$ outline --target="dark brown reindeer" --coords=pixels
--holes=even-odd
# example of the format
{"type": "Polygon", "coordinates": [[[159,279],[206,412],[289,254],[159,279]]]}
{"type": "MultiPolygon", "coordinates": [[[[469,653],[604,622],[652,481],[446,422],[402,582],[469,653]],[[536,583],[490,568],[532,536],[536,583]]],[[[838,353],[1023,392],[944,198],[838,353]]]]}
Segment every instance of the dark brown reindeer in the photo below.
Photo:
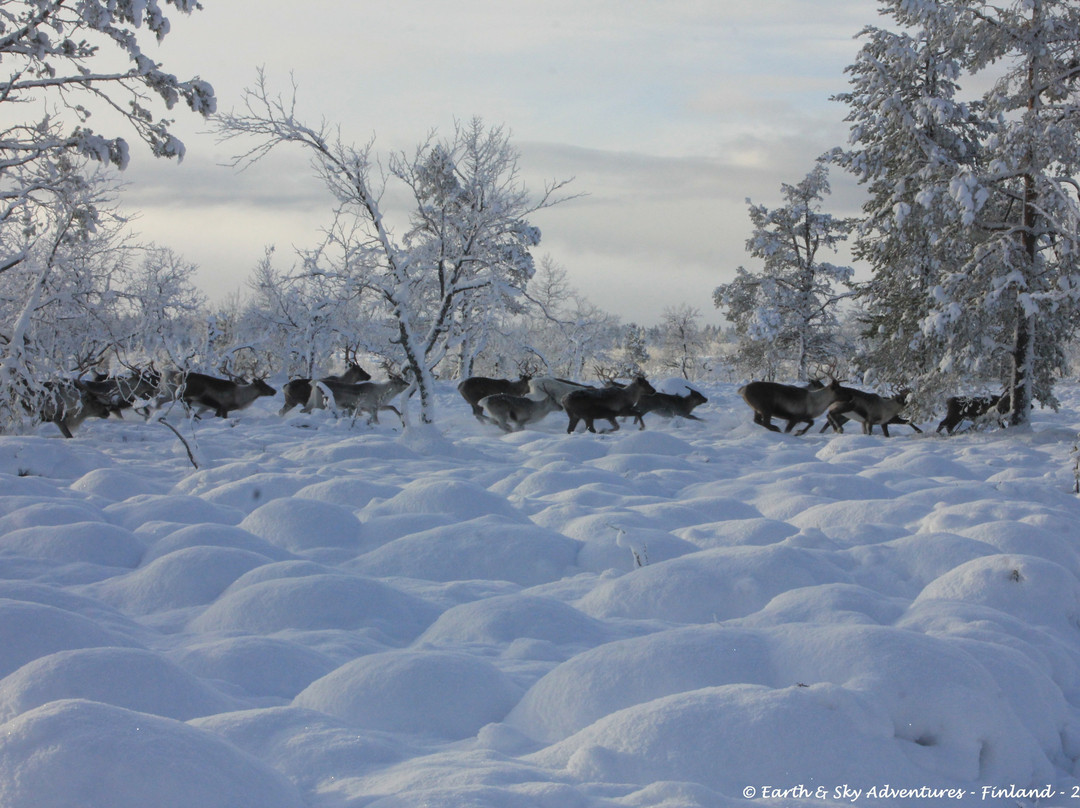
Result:
{"type": "Polygon", "coordinates": [[[880,425],[884,437],[889,437],[888,425],[909,425],[917,433],[923,432],[919,427],[899,414],[907,402],[908,395],[906,391],[890,397],[883,397],[877,394],[846,387],[841,387],[848,400],[835,402],[828,407],[827,414],[828,423],[822,427],[822,433],[830,426],[837,432],[843,433],[843,424],[849,420],[860,421],[864,434],[872,434],[873,426],[880,425]]]}
{"type": "Polygon", "coordinates": [[[177,397],[194,410],[197,418],[204,411],[213,410],[217,417],[226,418],[229,412],[239,410],[249,406],[260,397],[275,395],[277,391],[262,379],[257,379],[250,383],[242,383],[236,380],[219,378],[196,372],[188,372],[181,375],[177,382],[177,397]]]}
{"type": "Polygon", "coordinates": [[[489,420],[479,402],[486,397],[498,394],[502,394],[514,396],[524,396],[530,392],[530,385],[531,375],[521,375],[519,379],[515,380],[477,376],[467,378],[458,384],[457,389],[461,395],[471,407],[475,417],[483,423],[489,420]]]}
{"type": "Polygon", "coordinates": [[[754,422],[772,431],[782,431],[770,421],[774,416],[788,421],[785,432],[791,432],[796,423],[804,423],[808,425],[795,434],[802,435],[813,426],[813,420],[826,411],[833,402],[848,400],[838,380],[832,379],[829,385],[801,387],[765,381],[752,381],[738,390],[739,394],[754,411],[754,422]]]}
{"type": "Polygon", "coordinates": [[[702,420],[697,416],[692,414],[692,409],[709,401],[702,393],[690,387],[685,395],[681,395],[658,392],[642,396],[634,408],[633,416],[640,429],[644,429],[644,415],[652,412],[664,418],[680,417],[692,420],[702,420]]]}
{"type": "Polygon", "coordinates": [[[29,413],[37,415],[42,421],[56,424],[65,438],[73,438],[73,431],[88,417],[109,418],[110,408],[93,395],[82,389],[82,382],[65,380],[44,382],[42,391],[35,400],[29,399],[23,401],[23,406],[29,413]]]}
{"type": "Polygon", "coordinates": [[[573,433],[579,421],[584,420],[587,431],[595,433],[594,421],[598,419],[608,420],[612,426],[612,432],[620,428],[615,418],[631,414],[630,410],[635,406],[643,395],[652,394],[657,392],[643,376],[639,376],[624,387],[587,388],[575,390],[566,394],[560,401],[569,418],[567,433],[573,433]]]}
{"type": "Polygon", "coordinates": [[[313,382],[317,381],[328,382],[340,382],[352,384],[371,380],[371,375],[358,364],[350,361],[345,372],[337,375],[331,375],[317,379],[305,378],[292,379],[283,386],[283,392],[285,403],[278,413],[281,417],[298,405],[305,405],[304,411],[308,411],[306,406],[311,397],[313,382]]]}
{"type": "Polygon", "coordinates": [[[946,402],[947,411],[945,416],[938,426],[936,432],[940,433],[943,428],[951,435],[958,425],[965,420],[975,421],[985,416],[992,410],[996,410],[1000,421],[1002,416],[1007,414],[1011,405],[1010,397],[1003,393],[991,396],[963,396],[949,397],[946,402]]]}

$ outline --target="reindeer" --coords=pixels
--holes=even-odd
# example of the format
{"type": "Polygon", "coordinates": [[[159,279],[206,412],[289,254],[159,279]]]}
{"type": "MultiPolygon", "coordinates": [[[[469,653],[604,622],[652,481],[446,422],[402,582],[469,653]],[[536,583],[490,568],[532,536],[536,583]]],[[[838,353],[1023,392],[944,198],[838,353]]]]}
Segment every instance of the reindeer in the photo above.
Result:
{"type": "Polygon", "coordinates": [[[739,394],[754,411],[754,422],[772,431],[780,432],[779,428],[771,423],[772,416],[776,416],[789,421],[784,432],[790,432],[797,423],[807,423],[806,427],[794,434],[802,435],[813,426],[813,419],[821,415],[833,402],[849,400],[838,380],[832,379],[829,385],[801,387],[765,381],[753,381],[738,390],[739,394]]]}
{"type": "Polygon", "coordinates": [[[702,420],[691,413],[694,408],[709,401],[704,395],[695,389],[688,388],[688,392],[684,395],[671,394],[659,392],[642,396],[634,408],[633,416],[640,429],[644,429],[644,415],[650,412],[654,412],[664,418],[680,417],[692,420],[702,420]]]}
{"type": "Polygon", "coordinates": [[[573,433],[579,421],[584,420],[587,431],[595,433],[594,420],[599,419],[608,420],[612,425],[612,431],[619,430],[619,425],[616,420],[618,416],[629,414],[629,410],[635,406],[643,395],[657,392],[643,376],[637,376],[632,382],[624,387],[584,388],[567,393],[560,401],[569,418],[567,433],[573,433]]]}
{"type": "Polygon", "coordinates": [[[312,386],[312,392],[306,406],[306,410],[326,408],[328,398],[336,408],[354,415],[361,411],[369,412],[368,423],[378,423],[378,411],[383,410],[391,410],[403,419],[400,411],[388,402],[409,388],[410,383],[400,376],[392,375],[387,382],[375,382],[367,381],[354,384],[332,381],[317,381],[312,386]]]}
{"type": "Polygon", "coordinates": [[[35,402],[25,399],[22,403],[27,412],[37,415],[42,421],[56,424],[65,438],[73,438],[73,431],[88,417],[108,418],[110,414],[109,407],[92,394],[82,388],[82,381],[49,381],[44,383],[42,392],[35,402]]]}
{"type": "Polygon", "coordinates": [[[936,432],[940,433],[943,428],[951,435],[957,426],[965,419],[974,421],[986,415],[992,410],[997,410],[1000,424],[1001,416],[1008,414],[1011,403],[1009,396],[1004,393],[991,396],[967,396],[949,397],[946,402],[947,412],[943,420],[939,423],[936,432]]]}
{"type": "MultiPolygon", "coordinates": [[[[315,380],[308,378],[302,378],[292,379],[283,386],[283,392],[285,403],[279,411],[279,416],[283,416],[293,408],[302,404],[306,405],[311,398],[313,382],[317,381],[328,382],[341,382],[353,384],[370,380],[372,376],[358,364],[350,361],[345,372],[341,374],[328,376],[315,380]]],[[[303,412],[309,411],[305,405],[303,412]]]]}
{"type": "Polygon", "coordinates": [[[147,401],[141,414],[148,418],[148,401],[157,393],[162,380],[162,374],[155,369],[152,362],[148,369],[132,368],[128,376],[106,377],[78,382],[80,388],[106,406],[110,412],[122,418],[122,410],[134,407],[136,401],[147,401]]]}
{"type": "Polygon", "coordinates": [[[518,380],[474,376],[467,378],[458,384],[457,389],[461,395],[471,407],[475,417],[483,423],[488,420],[480,403],[482,399],[497,394],[503,394],[513,396],[523,396],[530,392],[530,386],[531,376],[522,374],[518,380]]]}
{"type": "Polygon", "coordinates": [[[196,417],[208,410],[214,410],[216,417],[226,418],[229,412],[249,407],[258,397],[275,395],[277,391],[263,380],[258,379],[250,383],[242,383],[237,380],[219,378],[196,372],[173,372],[167,375],[166,383],[169,388],[175,390],[175,397],[194,409],[196,417]]]}
{"type": "Polygon", "coordinates": [[[549,413],[561,409],[560,404],[548,396],[519,396],[497,393],[479,400],[479,404],[486,412],[486,417],[506,432],[519,431],[528,424],[538,422],[549,413]]]}
{"type": "Polygon", "coordinates": [[[884,436],[889,438],[888,425],[893,424],[905,424],[910,426],[918,433],[923,432],[918,426],[898,414],[906,404],[908,396],[906,391],[887,398],[852,388],[842,387],[843,392],[848,396],[848,400],[835,402],[827,410],[827,424],[822,427],[822,433],[830,426],[837,432],[843,433],[843,424],[849,420],[861,421],[864,434],[872,434],[873,425],[880,425],[884,436]]]}

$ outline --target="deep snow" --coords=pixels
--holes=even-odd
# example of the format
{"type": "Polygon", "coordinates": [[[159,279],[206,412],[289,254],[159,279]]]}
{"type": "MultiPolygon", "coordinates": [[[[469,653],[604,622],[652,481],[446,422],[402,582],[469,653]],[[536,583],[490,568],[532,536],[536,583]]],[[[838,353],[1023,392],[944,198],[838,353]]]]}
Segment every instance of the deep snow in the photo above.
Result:
{"type": "Polygon", "coordinates": [[[1031,429],[969,432],[948,438],[897,427],[892,436],[766,433],[730,385],[708,386],[700,422],[647,417],[647,431],[565,435],[565,416],[555,413],[533,429],[509,435],[477,422],[449,384],[442,389],[438,429],[355,423],[323,413],[275,415],[281,401],[266,399],[228,419],[196,422],[170,414],[202,466],[196,471],[174,434],[156,421],[92,421],[69,441],[45,424],[32,436],[0,438],[0,800],[2,808],[360,808],[608,808],[782,805],[1073,805],[1080,796],[1080,516],[1072,453],[1080,423],[1080,388],[1064,387],[1061,412],[1036,410],[1031,429]],[[930,792],[902,795],[886,789],[963,789],[962,800],[930,792]]]}

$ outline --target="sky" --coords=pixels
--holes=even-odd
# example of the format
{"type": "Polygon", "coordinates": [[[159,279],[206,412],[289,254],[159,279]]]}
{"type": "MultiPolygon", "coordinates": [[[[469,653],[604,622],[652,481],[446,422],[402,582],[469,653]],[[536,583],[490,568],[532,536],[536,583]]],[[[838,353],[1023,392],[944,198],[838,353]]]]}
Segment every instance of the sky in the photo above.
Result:
{"type": "MultiPolygon", "coordinates": [[[[758,268],[744,249],[750,230],[746,199],[772,208],[781,205],[781,184],[801,181],[824,151],[846,142],[845,107],[829,98],[848,89],[843,69],[855,59],[858,30],[877,21],[877,5],[869,0],[760,0],[755,3],[690,0],[657,2],[544,0],[529,4],[466,0],[452,4],[413,0],[385,3],[307,2],[269,5],[251,0],[205,0],[203,10],[188,17],[172,11],[172,32],[151,54],[182,79],[197,75],[215,86],[220,111],[240,110],[241,90],[252,85],[261,66],[274,91],[287,92],[295,81],[300,116],[340,126],[342,140],[360,145],[372,140],[380,153],[412,148],[433,131],[449,134],[455,122],[477,117],[508,130],[519,153],[522,179],[536,193],[550,180],[572,180],[568,190],[581,196],[532,216],[543,235],[536,255],[561,265],[580,295],[626,322],[655,325],[669,308],[689,306],[700,310],[703,324],[723,321],[711,300],[714,287],[733,278],[736,267],[758,268]]],[[[271,245],[279,267],[292,266],[295,249],[315,245],[333,203],[298,149],[281,148],[265,161],[241,173],[226,165],[244,144],[218,142],[205,122],[177,107],[175,131],[188,147],[183,163],[161,161],[137,150],[125,175],[125,207],[140,214],[134,228],[145,239],[171,248],[199,266],[198,284],[214,300],[244,289],[249,273],[271,245]]],[[[857,212],[860,193],[849,177],[834,169],[827,211],[844,216],[857,212]]]]}

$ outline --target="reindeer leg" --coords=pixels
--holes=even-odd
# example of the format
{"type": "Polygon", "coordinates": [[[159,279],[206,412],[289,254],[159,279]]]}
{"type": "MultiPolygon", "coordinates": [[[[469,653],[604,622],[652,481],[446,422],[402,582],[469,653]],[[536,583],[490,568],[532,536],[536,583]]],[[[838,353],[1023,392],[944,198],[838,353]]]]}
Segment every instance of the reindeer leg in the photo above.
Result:
{"type": "Polygon", "coordinates": [[[771,423],[771,415],[766,415],[755,411],[754,422],[772,431],[779,432],[780,428],[771,423]]]}

